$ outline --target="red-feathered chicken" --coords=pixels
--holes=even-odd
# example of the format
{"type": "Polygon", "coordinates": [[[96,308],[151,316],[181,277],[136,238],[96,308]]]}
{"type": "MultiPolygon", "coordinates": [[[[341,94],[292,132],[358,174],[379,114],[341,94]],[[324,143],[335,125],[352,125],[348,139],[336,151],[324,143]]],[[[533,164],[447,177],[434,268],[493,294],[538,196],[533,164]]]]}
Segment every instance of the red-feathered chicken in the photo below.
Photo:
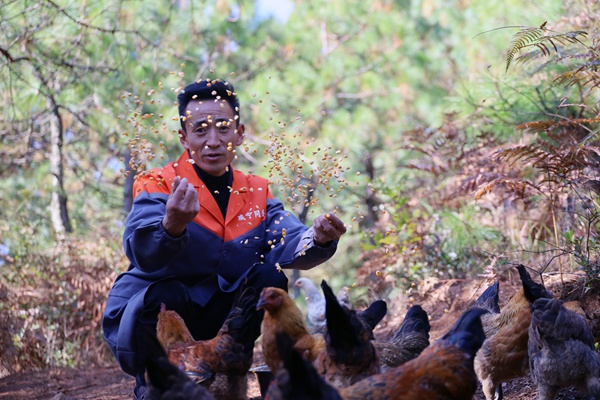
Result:
{"type": "Polygon", "coordinates": [[[465,311],[447,334],[424,350],[418,357],[388,371],[364,379],[347,388],[339,389],[339,394],[346,400],[381,400],[385,399],[408,400],[471,400],[476,390],[477,380],[473,367],[473,360],[485,337],[479,316],[487,311],[477,308],[465,311]]]}
{"type": "Polygon", "coordinates": [[[325,333],[326,349],[320,353],[314,364],[320,374],[324,376],[327,381],[336,387],[342,387],[347,386],[363,378],[379,372],[380,364],[373,342],[373,330],[387,312],[387,304],[381,300],[373,302],[367,309],[360,313],[340,305],[332,290],[324,279],[321,284],[326,302],[326,313],[327,329],[325,333]]]}
{"type": "Polygon", "coordinates": [[[591,395],[596,399],[600,399],[600,358],[594,348],[594,339],[586,320],[576,312],[566,308],[560,300],[552,298],[543,286],[533,281],[523,266],[519,266],[519,272],[523,283],[525,296],[531,304],[532,314],[531,323],[529,329],[529,341],[528,346],[531,375],[538,388],[538,400],[555,400],[558,390],[564,387],[573,386],[591,395]]]}
{"type": "Polygon", "coordinates": [[[247,372],[252,364],[254,343],[262,314],[256,310],[257,296],[255,289],[250,287],[245,287],[238,295],[233,307],[220,330],[213,339],[198,341],[188,341],[191,335],[182,320],[173,312],[159,316],[157,327],[157,335],[167,350],[169,361],[185,371],[197,381],[208,388],[217,399],[243,399],[247,397],[247,372]]]}
{"type": "Polygon", "coordinates": [[[145,342],[144,349],[145,363],[149,386],[148,390],[147,400],[215,400],[214,396],[204,387],[197,384],[191,379],[181,370],[177,367],[169,362],[165,351],[157,339],[155,332],[148,327],[143,337],[145,342]]]}
{"type": "Polygon", "coordinates": [[[265,311],[261,327],[262,339],[262,347],[264,358],[272,373],[276,374],[278,370],[281,360],[277,346],[276,339],[277,332],[286,332],[293,342],[296,349],[304,356],[312,362],[325,346],[323,335],[319,334],[310,334],[305,322],[304,318],[300,310],[292,298],[284,290],[273,287],[268,287],[263,289],[257,304],[257,308],[265,311]]]}

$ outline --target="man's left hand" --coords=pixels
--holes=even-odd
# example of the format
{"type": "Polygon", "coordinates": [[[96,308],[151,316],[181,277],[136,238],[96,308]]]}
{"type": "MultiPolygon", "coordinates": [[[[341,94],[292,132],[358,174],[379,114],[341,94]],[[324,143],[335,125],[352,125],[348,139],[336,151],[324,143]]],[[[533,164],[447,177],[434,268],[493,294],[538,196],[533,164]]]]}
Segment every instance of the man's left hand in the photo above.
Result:
{"type": "Polygon", "coordinates": [[[339,239],[347,230],[343,222],[336,216],[332,213],[327,213],[316,217],[313,224],[314,234],[314,240],[315,244],[322,247],[328,245],[331,241],[339,239]]]}

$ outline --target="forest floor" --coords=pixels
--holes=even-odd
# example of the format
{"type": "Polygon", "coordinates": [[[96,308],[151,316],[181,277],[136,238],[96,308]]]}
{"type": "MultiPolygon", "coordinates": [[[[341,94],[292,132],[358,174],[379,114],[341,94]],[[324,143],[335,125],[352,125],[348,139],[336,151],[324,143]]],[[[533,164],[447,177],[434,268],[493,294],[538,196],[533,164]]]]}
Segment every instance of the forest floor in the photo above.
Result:
{"type": "MultiPolygon", "coordinates": [[[[116,365],[110,367],[64,368],[18,373],[0,379],[0,399],[48,399],[59,400],[82,399],[115,400],[131,399],[134,382],[133,378],[123,373],[116,365]]],[[[482,279],[446,280],[427,279],[409,293],[388,304],[389,308],[388,314],[375,331],[376,338],[387,338],[401,322],[407,309],[412,304],[420,304],[431,317],[431,342],[441,337],[460,315],[491,282],[482,279]]],[[[597,292],[585,291],[579,287],[574,277],[563,276],[564,284],[556,274],[545,281],[546,285],[556,296],[566,300],[579,299],[582,303],[582,307],[588,316],[596,341],[600,341],[600,297],[597,292]]],[[[505,400],[525,400],[536,398],[537,390],[530,378],[526,376],[504,384],[503,388],[505,400]]],[[[501,281],[500,292],[500,303],[501,307],[517,289],[521,282],[514,275],[501,281]]],[[[251,400],[261,400],[259,387],[256,377],[250,372],[248,396],[251,400]]],[[[562,390],[557,399],[565,400],[569,399],[578,400],[589,399],[573,389],[562,390]]],[[[260,363],[262,357],[259,347],[255,355],[255,365],[260,363]]],[[[485,400],[480,388],[473,399],[485,400]]]]}

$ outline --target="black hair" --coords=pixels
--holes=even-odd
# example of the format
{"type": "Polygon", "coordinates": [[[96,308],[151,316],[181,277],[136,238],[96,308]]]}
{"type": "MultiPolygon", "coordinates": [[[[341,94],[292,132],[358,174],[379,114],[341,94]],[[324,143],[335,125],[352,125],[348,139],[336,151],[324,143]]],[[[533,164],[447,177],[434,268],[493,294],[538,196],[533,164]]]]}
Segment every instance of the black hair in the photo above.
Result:
{"type": "Polygon", "coordinates": [[[184,117],[186,117],[186,110],[190,101],[195,100],[214,100],[219,98],[226,101],[230,106],[234,113],[238,118],[236,121],[236,126],[239,126],[239,101],[232,84],[220,79],[204,79],[193,83],[185,87],[182,92],[178,94],[177,98],[181,127],[186,132],[184,117]]]}

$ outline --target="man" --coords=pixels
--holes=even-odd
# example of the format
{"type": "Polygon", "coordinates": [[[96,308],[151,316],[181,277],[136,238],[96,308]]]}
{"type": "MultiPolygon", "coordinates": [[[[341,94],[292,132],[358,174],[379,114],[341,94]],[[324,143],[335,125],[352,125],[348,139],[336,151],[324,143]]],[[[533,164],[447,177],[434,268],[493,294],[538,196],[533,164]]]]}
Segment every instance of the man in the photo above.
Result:
{"type": "MultiPolygon", "coordinates": [[[[253,175],[247,175],[231,167],[236,147],[243,143],[244,127],[239,118],[239,102],[231,84],[218,80],[200,80],[188,86],[177,96],[181,123],[180,138],[184,151],[177,161],[142,173],[135,182],[133,207],[127,219],[123,239],[125,252],[131,263],[128,269],[117,278],[109,295],[103,319],[104,336],[123,370],[137,379],[133,398],[140,399],[145,397],[143,349],[138,349],[140,325],[155,325],[161,302],[183,316],[195,340],[210,339],[216,335],[231,308],[236,290],[244,280],[259,291],[264,287],[274,286],[287,290],[287,278],[280,268],[310,269],[327,260],[335,253],[338,239],[347,231],[344,225],[334,214],[319,215],[309,229],[289,212],[271,194],[266,180],[253,175]]],[[[260,320],[253,329],[257,338],[260,333],[260,320]]]]}

